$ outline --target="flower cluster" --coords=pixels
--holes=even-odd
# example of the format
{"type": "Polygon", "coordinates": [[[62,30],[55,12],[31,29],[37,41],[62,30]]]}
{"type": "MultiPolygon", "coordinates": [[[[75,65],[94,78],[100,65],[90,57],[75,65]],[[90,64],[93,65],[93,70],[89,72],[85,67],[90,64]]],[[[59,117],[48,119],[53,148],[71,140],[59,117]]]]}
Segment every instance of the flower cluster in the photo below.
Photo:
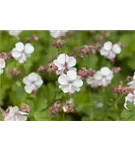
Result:
{"type": "Polygon", "coordinates": [[[12,49],[12,55],[15,59],[16,60],[20,63],[22,63],[26,62],[28,56],[29,58],[34,51],[34,47],[32,45],[28,43],[24,45],[22,42],[17,42],[19,43],[15,44],[15,48],[12,49]]]}
{"type": "Polygon", "coordinates": [[[59,85],[60,83],[59,88],[65,93],[73,94],[76,91],[80,91],[80,87],[83,85],[83,81],[82,81],[80,76],[78,76],[76,70],[78,70],[74,67],[76,64],[76,59],[72,56],[67,56],[69,55],[62,53],[64,54],[60,54],[53,62],[57,68],[56,73],[58,75],[60,75],[58,79],[58,81],[59,85]]]}
{"type": "Polygon", "coordinates": [[[28,116],[28,113],[23,111],[20,111],[18,107],[16,106],[12,107],[9,107],[4,114],[4,121],[26,121],[28,116]]]}
{"type": "Polygon", "coordinates": [[[129,85],[128,86],[131,88],[135,88],[135,71],[134,73],[133,80],[127,84],[129,85]]]}
{"type": "Polygon", "coordinates": [[[86,81],[88,82],[86,83],[90,85],[94,88],[95,88],[99,86],[105,87],[112,82],[110,81],[112,80],[114,75],[113,76],[113,71],[112,71],[107,67],[103,67],[92,76],[89,76],[86,81]]]}
{"type": "Polygon", "coordinates": [[[120,54],[121,52],[121,48],[119,44],[114,44],[113,46],[112,42],[108,41],[109,42],[104,43],[103,47],[101,48],[100,53],[101,55],[106,57],[107,58],[111,60],[115,59],[116,55],[116,54],[120,54]]]}

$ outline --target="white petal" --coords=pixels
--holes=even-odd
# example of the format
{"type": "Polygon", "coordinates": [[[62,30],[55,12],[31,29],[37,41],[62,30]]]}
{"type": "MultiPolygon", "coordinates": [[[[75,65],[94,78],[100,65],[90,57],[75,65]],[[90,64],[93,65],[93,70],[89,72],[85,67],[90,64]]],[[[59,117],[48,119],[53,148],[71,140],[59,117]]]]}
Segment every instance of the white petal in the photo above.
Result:
{"type": "Polygon", "coordinates": [[[26,54],[30,54],[34,52],[34,47],[30,44],[28,43],[26,44],[24,49],[26,54]]]}
{"type": "Polygon", "coordinates": [[[103,76],[108,76],[111,72],[111,70],[107,67],[102,67],[100,71],[103,76]]]}
{"type": "Polygon", "coordinates": [[[121,48],[119,44],[114,44],[112,50],[117,54],[119,54],[121,52],[121,48]]]}
{"type": "Polygon", "coordinates": [[[109,53],[110,52],[102,48],[100,51],[100,54],[103,56],[107,56],[109,53]]]}
{"type": "Polygon", "coordinates": [[[28,79],[32,82],[36,81],[39,77],[40,76],[36,73],[33,72],[28,75],[28,79]]]}
{"type": "Polygon", "coordinates": [[[29,85],[31,84],[31,82],[27,76],[25,78],[24,76],[23,82],[24,84],[29,85]]]}
{"type": "Polygon", "coordinates": [[[21,42],[17,42],[19,43],[15,44],[16,49],[21,52],[24,50],[24,44],[21,42]]]}
{"type": "Polygon", "coordinates": [[[22,63],[26,62],[27,59],[25,54],[23,54],[18,58],[16,58],[17,61],[22,64],[22,63]]]}
{"type": "Polygon", "coordinates": [[[72,57],[69,57],[67,64],[68,68],[70,68],[76,65],[76,59],[75,58],[71,56],[72,57]]]}
{"type": "Polygon", "coordinates": [[[58,80],[59,84],[63,85],[67,85],[68,84],[68,80],[66,75],[64,74],[63,74],[59,76],[58,80]]]}
{"type": "Polygon", "coordinates": [[[42,83],[43,85],[43,81],[40,77],[36,82],[35,80],[35,84],[38,88],[41,87],[42,83]]]}
{"type": "Polygon", "coordinates": [[[33,88],[32,84],[31,86],[27,86],[27,84],[24,88],[26,92],[30,94],[31,93],[32,93],[35,88],[33,88]]]}
{"type": "Polygon", "coordinates": [[[94,79],[97,80],[101,80],[102,78],[102,73],[101,75],[100,71],[97,71],[94,76],[94,79]]]}
{"type": "Polygon", "coordinates": [[[106,77],[107,80],[112,80],[113,76],[113,72],[109,72],[111,73],[107,76],[106,77]]]}
{"type": "Polygon", "coordinates": [[[110,51],[107,57],[109,59],[114,59],[116,56],[116,54],[112,51],[110,51]]]}
{"type": "Polygon", "coordinates": [[[17,58],[21,56],[23,54],[15,48],[14,47],[11,53],[14,58],[17,58]]]}
{"type": "Polygon", "coordinates": [[[83,81],[78,77],[75,81],[73,81],[72,85],[77,87],[81,87],[83,85],[83,81]]]}
{"type": "Polygon", "coordinates": [[[56,58],[53,62],[56,67],[58,67],[58,71],[59,70],[63,69],[63,64],[62,66],[56,58]]]}
{"type": "Polygon", "coordinates": [[[66,61],[67,63],[69,58],[67,54],[60,54],[57,58],[58,62],[61,64],[65,65],[66,61]]]}
{"type": "Polygon", "coordinates": [[[75,80],[77,76],[77,72],[72,70],[69,70],[67,73],[68,80],[71,81],[75,80]]]}
{"type": "Polygon", "coordinates": [[[104,44],[103,48],[108,51],[110,51],[112,48],[112,43],[109,41],[105,43],[104,44]]]}
{"type": "Polygon", "coordinates": [[[4,59],[1,59],[0,57],[0,68],[4,68],[6,64],[4,59]]]}

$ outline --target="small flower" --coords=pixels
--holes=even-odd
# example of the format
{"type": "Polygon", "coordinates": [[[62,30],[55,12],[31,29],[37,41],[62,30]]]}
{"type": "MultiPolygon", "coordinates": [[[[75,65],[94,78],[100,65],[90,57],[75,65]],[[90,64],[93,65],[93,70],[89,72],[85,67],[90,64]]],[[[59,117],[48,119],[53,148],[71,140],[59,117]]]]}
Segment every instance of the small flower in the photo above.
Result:
{"type": "Polygon", "coordinates": [[[50,107],[49,108],[49,114],[54,115],[60,112],[62,107],[62,104],[60,102],[56,102],[55,104],[50,107]]]}
{"type": "Polygon", "coordinates": [[[57,67],[56,74],[58,75],[62,74],[65,70],[72,70],[76,71],[76,68],[72,68],[76,65],[76,59],[72,56],[67,56],[69,55],[62,53],[64,54],[60,54],[57,58],[57,60],[56,58],[53,62],[56,67],[57,67]]]}
{"type": "Polygon", "coordinates": [[[17,42],[19,43],[15,44],[15,48],[12,49],[12,55],[19,63],[23,63],[26,62],[27,58],[27,57],[31,56],[31,55],[34,51],[34,47],[29,43],[25,44],[25,45],[21,42],[17,42]]]}
{"type": "Polygon", "coordinates": [[[10,30],[9,33],[12,37],[13,36],[17,37],[22,31],[23,30],[10,30]]]}
{"type": "Polygon", "coordinates": [[[62,36],[65,36],[68,31],[69,30],[50,30],[50,33],[53,38],[58,38],[62,36]]]}
{"type": "Polygon", "coordinates": [[[35,92],[40,88],[43,83],[43,81],[41,77],[37,74],[33,72],[34,73],[31,73],[23,79],[23,84],[24,82],[25,86],[24,88],[27,93],[30,93],[35,92]]]}
{"type": "Polygon", "coordinates": [[[28,113],[26,113],[18,110],[20,109],[16,106],[14,107],[9,107],[7,111],[5,112],[4,117],[4,121],[26,121],[27,119],[27,117],[28,113]]]}
{"type": "Polygon", "coordinates": [[[103,57],[104,56],[109,59],[112,60],[116,57],[116,54],[120,54],[121,52],[121,48],[119,44],[114,44],[114,45],[109,41],[105,43],[104,44],[102,48],[101,47],[100,53],[103,57]]]}
{"type": "Polygon", "coordinates": [[[125,107],[128,111],[129,109],[127,107],[127,103],[129,102],[133,104],[134,106],[135,104],[135,89],[133,93],[129,93],[125,98],[124,108],[125,107]]]}
{"type": "Polygon", "coordinates": [[[83,84],[83,82],[77,74],[76,71],[70,70],[66,72],[68,73],[66,74],[61,74],[59,78],[58,79],[59,85],[60,83],[59,88],[65,93],[69,93],[71,94],[75,92],[75,91],[79,92],[80,90],[80,88],[83,84]]]}
{"type": "Polygon", "coordinates": [[[3,72],[4,67],[5,69],[6,64],[5,60],[1,58],[0,59],[0,76],[3,72]]]}
{"type": "Polygon", "coordinates": [[[89,77],[87,80],[87,83],[92,85],[92,87],[102,86],[105,87],[109,84],[110,84],[110,83],[113,78],[113,72],[107,67],[102,67],[99,72],[98,70],[94,75],[93,77],[89,77]]]}
{"type": "Polygon", "coordinates": [[[135,71],[134,73],[133,80],[127,84],[129,85],[128,86],[131,88],[135,88],[135,71]]]}
{"type": "Polygon", "coordinates": [[[64,47],[66,43],[65,42],[65,41],[60,39],[56,41],[54,41],[52,42],[52,46],[53,46],[58,49],[60,49],[64,47]]]}

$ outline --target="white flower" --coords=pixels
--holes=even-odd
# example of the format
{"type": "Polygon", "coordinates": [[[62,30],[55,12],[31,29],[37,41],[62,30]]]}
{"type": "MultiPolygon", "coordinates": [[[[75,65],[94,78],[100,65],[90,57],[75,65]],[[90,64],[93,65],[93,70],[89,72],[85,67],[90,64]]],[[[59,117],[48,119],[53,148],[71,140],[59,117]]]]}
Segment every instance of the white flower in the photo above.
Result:
{"type": "Polygon", "coordinates": [[[58,58],[53,61],[54,65],[58,68],[56,72],[57,75],[59,75],[63,73],[65,69],[66,70],[72,70],[76,71],[76,68],[72,68],[76,65],[76,59],[72,56],[67,56],[69,55],[62,53],[64,54],[61,54],[57,57],[58,58]]]}
{"type": "Polygon", "coordinates": [[[23,79],[23,84],[24,82],[25,86],[24,88],[27,93],[31,93],[38,90],[41,86],[43,84],[43,80],[42,79],[38,74],[34,73],[31,73],[23,79]]]}
{"type": "Polygon", "coordinates": [[[4,121],[26,121],[27,119],[27,117],[28,113],[26,113],[18,110],[20,109],[16,106],[14,107],[9,107],[8,112],[6,113],[4,117],[4,121]]]}
{"type": "Polygon", "coordinates": [[[3,72],[4,67],[5,69],[6,64],[4,59],[0,58],[0,76],[3,72]]]}
{"type": "Polygon", "coordinates": [[[15,44],[15,48],[12,49],[12,55],[19,63],[23,63],[26,62],[28,56],[29,57],[34,51],[34,47],[30,44],[28,43],[24,45],[22,42],[17,42],[19,43],[15,44]]]}
{"type": "Polygon", "coordinates": [[[134,73],[133,80],[130,82],[128,84],[130,88],[135,88],[135,71],[134,73]]]}
{"type": "Polygon", "coordinates": [[[102,86],[105,87],[109,84],[110,84],[110,83],[113,78],[113,72],[107,67],[102,67],[99,72],[98,70],[94,75],[93,77],[89,77],[87,80],[87,83],[92,85],[92,87],[102,86]]]}
{"type": "Polygon", "coordinates": [[[120,54],[121,52],[121,48],[119,44],[114,44],[114,45],[109,41],[105,43],[104,44],[102,48],[101,47],[100,53],[101,55],[106,57],[107,58],[111,60],[115,58],[116,56],[116,54],[120,54]]]}
{"type": "Polygon", "coordinates": [[[68,31],[69,30],[50,30],[50,33],[53,38],[57,38],[63,36],[65,36],[68,31]]]}
{"type": "Polygon", "coordinates": [[[67,75],[65,74],[61,74],[58,79],[59,85],[60,83],[59,88],[65,93],[69,93],[71,94],[75,92],[76,90],[77,92],[80,91],[80,88],[83,84],[83,82],[77,74],[76,71],[70,70],[68,72],[67,70],[67,75]]]}
{"type": "Polygon", "coordinates": [[[23,31],[21,30],[10,30],[9,33],[11,36],[16,36],[16,37],[23,31]]]}
{"type": "Polygon", "coordinates": [[[127,107],[127,103],[129,102],[133,104],[134,106],[135,104],[135,89],[133,93],[129,93],[125,98],[124,108],[125,107],[128,111],[129,109],[127,107]]]}

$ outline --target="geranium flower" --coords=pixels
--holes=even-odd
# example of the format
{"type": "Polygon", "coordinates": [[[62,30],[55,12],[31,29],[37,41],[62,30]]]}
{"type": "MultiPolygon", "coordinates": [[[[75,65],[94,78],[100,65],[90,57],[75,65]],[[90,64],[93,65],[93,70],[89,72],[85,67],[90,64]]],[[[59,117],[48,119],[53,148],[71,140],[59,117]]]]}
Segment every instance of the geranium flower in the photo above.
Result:
{"type": "Polygon", "coordinates": [[[13,36],[17,37],[22,31],[23,30],[10,30],[9,33],[12,37],[13,36]]]}
{"type": "Polygon", "coordinates": [[[0,58],[0,76],[3,72],[4,67],[5,69],[6,64],[4,59],[0,58]]]}
{"type": "Polygon", "coordinates": [[[128,86],[131,88],[135,88],[135,71],[134,73],[133,80],[127,84],[129,85],[128,86]]]}
{"type": "Polygon", "coordinates": [[[69,30],[50,30],[50,33],[53,38],[57,38],[63,36],[65,36],[68,31],[69,30]]]}

